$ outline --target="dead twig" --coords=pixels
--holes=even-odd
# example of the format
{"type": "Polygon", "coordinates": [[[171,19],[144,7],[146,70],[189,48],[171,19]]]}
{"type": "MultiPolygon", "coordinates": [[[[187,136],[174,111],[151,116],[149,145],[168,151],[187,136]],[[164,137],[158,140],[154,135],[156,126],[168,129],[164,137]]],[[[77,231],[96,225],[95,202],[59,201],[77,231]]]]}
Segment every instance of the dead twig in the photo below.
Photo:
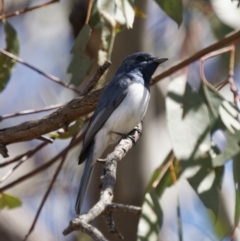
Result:
{"type": "MultiPolygon", "coordinates": [[[[54,112],[50,115],[44,117],[44,118],[33,121],[29,121],[16,126],[0,130],[0,152],[4,157],[8,156],[7,153],[6,145],[16,142],[24,141],[34,139],[42,135],[56,130],[75,120],[80,117],[90,113],[94,110],[99,97],[103,89],[91,92],[85,96],[76,98],[71,101],[58,110],[54,112]]],[[[198,52],[190,57],[183,60],[164,71],[153,79],[151,85],[168,76],[172,74],[178,70],[195,61],[207,54],[226,45],[236,41],[240,39],[240,31],[232,33],[228,35],[223,39],[198,52]]]]}
{"type": "Polygon", "coordinates": [[[6,165],[12,164],[18,161],[24,161],[31,157],[31,156],[37,152],[49,143],[45,142],[41,144],[31,150],[27,151],[27,152],[17,156],[12,159],[2,163],[0,163],[0,168],[3,167],[8,166],[6,165]]]}
{"type": "Polygon", "coordinates": [[[65,105],[67,104],[65,102],[64,104],[60,104],[52,105],[45,107],[37,109],[26,110],[17,112],[15,113],[5,114],[1,116],[0,117],[0,121],[1,121],[8,118],[18,117],[20,116],[32,114],[48,111],[55,109],[56,109],[65,105]]]}
{"type": "MultiPolygon", "coordinates": [[[[0,16],[0,20],[8,18],[15,16],[17,16],[24,13],[35,10],[36,9],[38,9],[49,5],[60,1],[61,0],[53,0],[48,2],[35,6],[31,7],[18,10],[14,12],[4,14],[4,11],[1,11],[2,14],[0,16]]],[[[3,0],[2,1],[3,3],[3,0]]]]}
{"type": "MultiPolygon", "coordinates": [[[[36,215],[30,228],[28,232],[23,241],[25,241],[27,240],[29,236],[32,232],[33,231],[39,216],[44,205],[54,184],[59,173],[60,172],[65,161],[66,160],[67,152],[62,156],[62,159],[58,166],[50,183],[44,195],[40,205],[37,211],[36,215]]],[[[70,146],[71,146],[73,142],[76,138],[76,136],[74,136],[71,141],[69,145],[70,146]]]]}
{"type": "MultiPolygon", "coordinates": [[[[0,184],[4,182],[17,168],[32,156],[38,151],[48,144],[48,143],[45,142],[38,146],[33,150],[29,151],[27,155],[22,156],[20,160],[17,160],[18,161],[19,161],[16,165],[7,172],[0,180],[0,184]]],[[[14,162],[12,161],[14,160],[10,161],[1,164],[4,164],[5,166],[14,162]]],[[[15,162],[16,162],[16,157],[14,161],[15,162]]]]}
{"type": "Polygon", "coordinates": [[[43,71],[26,62],[22,59],[3,49],[0,49],[0,53],[1,53],[10,58],[24,65],[42,75],[56,83],[64,87],[73,91],[78,94],[80,94],[80,91],[77,89],[62,81],[57,77],[50,74],[46,73],[43,71]]]}
{"type": "Polygon", "coordinates": [[[83,134],[80,135],[80,136],[75,139],[72,143],[65,148],[54,157],[46,163],[42,165],[34,170],[20,177],[6,185],[0,188],[0,193],[22,182],[30,178],[43,171],[52,165],[60,158],[68,153],[68,151],[81,142],[83,137],[83,134]]]}
{"type": "Polygon", "coordinates": [[[105,63],[101,66],[99,67],[95,73],[88,82],[88,83],[82,92],[81,95],[85,95],[91,91],[102,76],[109,67],[110,67],[111,63],[110,61],[105,61],[105,63]]]}
{"type": "Polygon", "coordinates": [[[179,62],[170,67],[158,75],[153,78],[151,82],[151,85],[153,85],[157,82],[168,76],[169,76],[179,70],[193,62],[198,60],[202,57],[210,53],[223,47],[239,40],[240,38],[240,31],[234,31],[227,35],[222,39],[203,49],[199,51],[191,56],[179,61],[179,62]]]}

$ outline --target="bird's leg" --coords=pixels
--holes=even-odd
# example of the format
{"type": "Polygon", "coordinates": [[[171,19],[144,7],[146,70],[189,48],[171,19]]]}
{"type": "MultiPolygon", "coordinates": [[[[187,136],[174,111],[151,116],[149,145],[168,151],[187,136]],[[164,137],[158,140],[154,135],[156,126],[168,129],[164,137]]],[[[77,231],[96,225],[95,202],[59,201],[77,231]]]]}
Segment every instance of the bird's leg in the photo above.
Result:
{"type": "MultiPolygon", "coordinates": [[[[129,134],[125,134],[113,131],[111,133],[121,136],[121,139],[125,139],[128,138],[132,140],[134,147],[136,144],[136,142],[133,136],[129,134]]],[[[119,143],[121,141],[120,139],[119,143]]]]}

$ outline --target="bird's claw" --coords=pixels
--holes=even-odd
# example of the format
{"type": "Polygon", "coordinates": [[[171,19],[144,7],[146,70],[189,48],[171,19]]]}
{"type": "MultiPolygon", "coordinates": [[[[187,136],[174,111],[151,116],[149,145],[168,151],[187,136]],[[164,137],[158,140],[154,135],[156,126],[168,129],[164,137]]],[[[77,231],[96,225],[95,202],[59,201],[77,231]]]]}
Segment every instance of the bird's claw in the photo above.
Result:
{"type": "Polygon", "coordinates": [[[135,147],[136,143],[134,136],[130,135],[127,135],[127,139],[128,137],[132,142],[135,147]]]}

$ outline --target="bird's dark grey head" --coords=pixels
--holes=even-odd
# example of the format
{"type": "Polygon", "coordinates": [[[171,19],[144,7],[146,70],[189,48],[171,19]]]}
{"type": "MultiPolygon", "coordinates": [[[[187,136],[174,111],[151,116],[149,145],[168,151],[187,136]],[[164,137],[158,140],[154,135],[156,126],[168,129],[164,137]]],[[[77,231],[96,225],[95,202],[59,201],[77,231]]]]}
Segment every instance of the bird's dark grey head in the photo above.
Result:
{"type": "Polygon", "coordinates": [[[152,76],[155,71],[159,65],[169,59],[165,58],[158,58],[154,57],[147,53],[142,52],[138,52],[130,55],[123,61],[119,68],[117,72],[117,74],[130,73],[135,73],[143,76],[145,82],[149,83],[152,76]]]}

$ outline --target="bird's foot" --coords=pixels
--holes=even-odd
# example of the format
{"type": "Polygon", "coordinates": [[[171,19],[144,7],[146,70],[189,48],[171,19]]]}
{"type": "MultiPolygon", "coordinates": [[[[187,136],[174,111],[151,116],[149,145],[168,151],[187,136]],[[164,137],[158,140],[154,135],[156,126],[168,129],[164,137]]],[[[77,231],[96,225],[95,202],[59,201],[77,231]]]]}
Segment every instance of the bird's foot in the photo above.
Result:
{"type": "Polygon", "coordinates": [[[97,159],[97,162],[101,164],[105,164],[106,163],[106,159],[97,159]]]}

